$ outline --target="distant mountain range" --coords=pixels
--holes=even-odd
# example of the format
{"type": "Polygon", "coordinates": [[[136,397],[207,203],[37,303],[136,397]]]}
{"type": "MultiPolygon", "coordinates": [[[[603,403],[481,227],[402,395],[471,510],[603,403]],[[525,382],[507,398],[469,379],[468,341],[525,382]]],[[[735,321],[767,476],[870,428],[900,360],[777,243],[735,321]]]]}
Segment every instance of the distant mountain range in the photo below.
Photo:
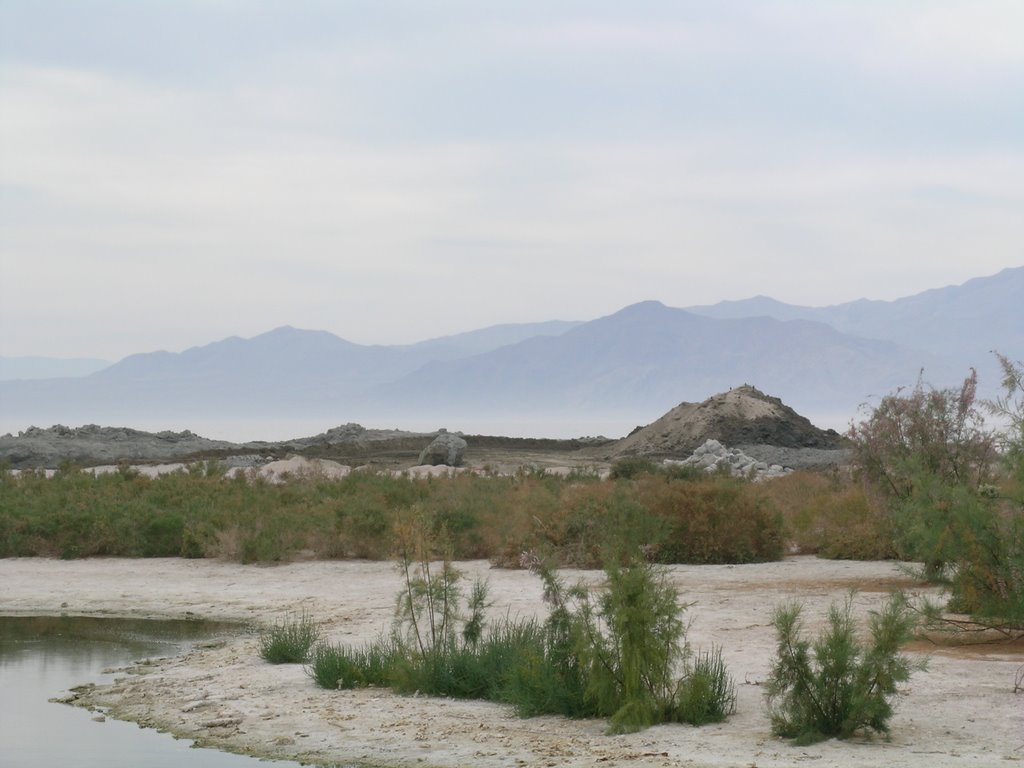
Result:
{"type": "Polygon", "coordinates": [[[781,399],[801,413],[830,425],[853,416],[860,402],[914,383],[923,368],[925,380],[942,387],[958,384],[972,366],[978,368],[984,390],[993,391],[998,379],[992,348],[1018,359],[1024,356],[1024,267],[894,301],[861,301],[821,308],[793,306],[764,297],[680,310],[649,300],[592,321],[503,325],[401,346],[359,346],[327,332],[282,327],[249,339],[233,337],[179,353],[157,352],[133,355],[85,376],[0,382],[0,426],[63,423],[135,424],[152,421],[155,414],[184,426],[210,419],[321,419],[326,424],[435,419],[439,423],[497,417],[535,422],[570,416],[580,423],[610,415],[647,424],[681,401],[696,401],[746,383],[781,399]]]}
{"type": "Polygon", "coordinates": [[[912,349],[922,350],[944,358],[959,369],[992,365],[991,350],[998,350],[1015,358],[1024,354],[1024,267],[1006,269],[994,276],[972,279],[961,285],[930,290],[908,297],[891,301],[862,300],[820,308],[790,305],[762,296],[740,301],[727,301],[709,306],[689,307],[690,312],[717,319],[767,317],[779,320],[807,320],[824,323],[845,334],[890,341],[912,349]]]}

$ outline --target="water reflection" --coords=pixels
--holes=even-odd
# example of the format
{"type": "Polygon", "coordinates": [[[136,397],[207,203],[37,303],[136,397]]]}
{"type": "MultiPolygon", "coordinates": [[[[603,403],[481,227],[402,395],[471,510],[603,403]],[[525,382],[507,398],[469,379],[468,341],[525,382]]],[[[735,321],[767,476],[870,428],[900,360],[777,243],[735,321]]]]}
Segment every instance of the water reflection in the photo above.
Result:
{"type": "MultiPolygon", "coordinates": [[[[0,766],[7,768],[52,768],[59,765],[86,768],[254,768],[262,763],[252,758],[206,749],[190,749],[190,742],[120,721],[95,722],[93,712],[47,701],[85,682],[109,682],[113,677],[102,670],[141,659],[177,654],[189,645],[239,631],[235,626],[193,621],[158,621],[57,617],[0,617],[0,766]]],[[[298,763],[277,761],[274,768],[297,767],[298,763]]]]}

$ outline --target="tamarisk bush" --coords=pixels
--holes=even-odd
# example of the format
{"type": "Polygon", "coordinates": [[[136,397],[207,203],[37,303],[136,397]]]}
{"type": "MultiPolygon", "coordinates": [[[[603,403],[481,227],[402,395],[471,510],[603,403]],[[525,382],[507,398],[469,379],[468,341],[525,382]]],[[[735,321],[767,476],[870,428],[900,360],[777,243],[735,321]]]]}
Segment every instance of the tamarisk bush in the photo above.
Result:
{"type": "Polygon", "coordinates": [[[871,613],[869,625],[871,641],[867,645],[857,641],[850,599],[841,607],[833,604],[829,610],[827,628],[813,643],[803,636],[800,605],[790,604],[776,608],[773,620],[778,642],[778,651],[767,685],[767,700],[773,733],[805,745],[833,737],[845,739],[860,731],[888,733],[888,723],[893,713],[892,700],[899,683],[906,682],[914,670],[924,666],[899,653],[900,647],[911,638],[916,619],[901,595],[890,597],[882,611],[871,613]]]}

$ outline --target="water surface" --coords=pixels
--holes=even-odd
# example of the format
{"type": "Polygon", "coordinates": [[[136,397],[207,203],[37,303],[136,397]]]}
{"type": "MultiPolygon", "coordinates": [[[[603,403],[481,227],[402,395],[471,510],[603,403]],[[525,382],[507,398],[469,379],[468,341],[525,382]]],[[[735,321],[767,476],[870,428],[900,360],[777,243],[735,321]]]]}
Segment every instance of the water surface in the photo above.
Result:
{"type": "Polygon", "coordinates": [[[48,700],[86,682],[112,682],[114,675],[103,670],[146,658],[167,656],[183,652],[189,645],[239,631],[237,626],[194,621],[159,621],[58,617],[0,617],[0,765],[4,768],[143,768],[258,768],[261,764],[275,768],[298,768],[298,763],[287,761],[262,762],[252,758],[214,750],[191,748],[192,742],[114,719],[96,722],[97,713],[48,700]]]}

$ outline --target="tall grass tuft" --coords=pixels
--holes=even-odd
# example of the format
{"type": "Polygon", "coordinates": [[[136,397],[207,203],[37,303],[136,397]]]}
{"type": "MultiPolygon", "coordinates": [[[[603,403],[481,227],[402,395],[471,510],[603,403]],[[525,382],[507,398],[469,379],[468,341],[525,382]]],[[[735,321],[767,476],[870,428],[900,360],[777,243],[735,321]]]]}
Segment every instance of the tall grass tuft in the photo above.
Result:
{"type": "Polygon", "coordinates": [[[277,623],[261,635],[260,644],[260,656],[271,664],[296,663],[305,663],[309,660],[310,652],[321,636],[321,626],[304,613],[297,618],[287,618],[277,623]]]}
{"type": "Polygon", "coordinates": [[[373,686],[385,687],[391,684],[394,671],[403,655],[402,649],[389,639],[382,639],[359,647],[354,647],[318,642],[311,651],[307,672],[319,687],[327,689],[349,689],[373,686]]]}
{"type": "Polygon", "coordinates": [[[721,649],[716,648],[709,651],[699,651],[687,675],[681,682],[672,719],[698,726],[710,723],[721,722],[735,712],[736,700],[736,687],[721,656],[721,649]]]}

